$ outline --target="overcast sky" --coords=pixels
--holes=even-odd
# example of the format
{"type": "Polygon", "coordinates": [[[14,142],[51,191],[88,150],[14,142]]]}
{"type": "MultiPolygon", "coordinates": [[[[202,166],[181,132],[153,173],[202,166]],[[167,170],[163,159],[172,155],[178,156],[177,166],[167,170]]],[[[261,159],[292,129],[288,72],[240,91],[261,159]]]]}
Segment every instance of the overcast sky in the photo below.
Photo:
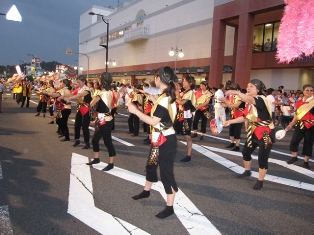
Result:
{"type": "MultiPolygon", "coordinates": [[[[81,14],[89,9],[92,5],[103,6],[107,7],[112,6],[116,7],[118,4],[118,0],[0,0],[0,13],[7,13],[12,5],[16,6],[22,17],[22,22],[7,21],[5,16],[0,16],[0,65],[9,65],[20,64],[19,60],[30,62],[31,58],[28,54],[34,55],[38,57],[43,61],[47,62],[56,61],[65,64],[74,65],[78,55],[66,55],[65,52],[68,47],[71,47],[72,51],[78,51],[79,31],[79,18],[81,14]]],[[[120,4],[125,1],[119,0],[120,4]]]]}

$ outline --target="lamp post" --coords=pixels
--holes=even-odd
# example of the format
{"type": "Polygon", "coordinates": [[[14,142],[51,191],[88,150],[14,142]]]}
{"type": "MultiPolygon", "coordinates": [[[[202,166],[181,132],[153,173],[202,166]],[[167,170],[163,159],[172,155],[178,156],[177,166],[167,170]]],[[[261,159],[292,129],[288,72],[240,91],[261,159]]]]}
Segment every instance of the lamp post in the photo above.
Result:
{"type": "Polygon", "coordinates": [[[95,13],[93,12],[89,12],[89,15],[96,15],[101,16],[103,21],[106,25],[107,27],[106,32],[107,30],[106,41],[106,45],[100,45],[103,46],[105,49],[106,47],[106,72],[108,72],[108,49],[109,33],[109,22],[108,18],[106,22],[106,19],[103,17],[105,17],[104,15],[95,13]]]}
{"type": "Polygon", "coordinates": [[[21,22],[22,20],[22,18],[20,14],[15,5],[14,4],[6,14],[2,13],[0,13],[0,15],[2,15],[6,16],[7,21],[8,20],[21,22]]]}
{"type": "Polygon", "coordinates": [[[71,48],[69,48],[66,50],[66,54],[74,54],[85,55],[86,56],[88,61],[87,68],[87,80],[89,76],[89,56],[86,54],[82,53],[78,53],[72,52],[71,48]]]}
{"type": "Polygon", "coordinates": [[[184,52],[183,54],[182,49],[178,49],[177,45],[176,48],[171,47],[171,51],[170,49],[169,54],[170,56],[174,56],[174,55],[176,56],[175,63],[175,69],[174,73],[176,73],[177,63],[177,57],[182,58],[184,56],[184,52]]]}

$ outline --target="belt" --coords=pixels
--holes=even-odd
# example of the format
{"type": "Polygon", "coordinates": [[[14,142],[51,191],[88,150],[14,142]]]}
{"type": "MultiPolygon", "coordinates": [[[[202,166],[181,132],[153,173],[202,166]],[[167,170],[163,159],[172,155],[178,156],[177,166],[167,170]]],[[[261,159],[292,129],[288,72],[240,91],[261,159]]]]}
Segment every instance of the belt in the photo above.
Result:
{"type": "Polygon", "coordinates": [[[215,103],[223,103],[221,102],[215,101],[215,103]]]}

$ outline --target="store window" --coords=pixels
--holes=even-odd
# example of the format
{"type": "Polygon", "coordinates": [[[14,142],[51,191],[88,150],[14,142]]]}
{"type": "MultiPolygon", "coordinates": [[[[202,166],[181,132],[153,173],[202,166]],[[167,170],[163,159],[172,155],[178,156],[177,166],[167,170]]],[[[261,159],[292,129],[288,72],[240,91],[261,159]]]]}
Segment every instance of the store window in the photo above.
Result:
{"type": "Polygon", "coordinates": [[[116,38],[117,33],[115,32],[111,34],[111,40],[115,40],[116,38]]]}
{"type": "Polygon", "coordinates": [[[119,30],[118,34],[118,38],[122,38],[124,34],[123,30],[119,30]]]}
{"type": "Polygon", "coordinates": [[[253,45],[253,52],[255,53],[272,51],[276,51],[277,49],[277,41],[279,26],[280,22],[274,22],[270,23],[266,23],[261,25],[258,25],[254,26],[253,45]]]}

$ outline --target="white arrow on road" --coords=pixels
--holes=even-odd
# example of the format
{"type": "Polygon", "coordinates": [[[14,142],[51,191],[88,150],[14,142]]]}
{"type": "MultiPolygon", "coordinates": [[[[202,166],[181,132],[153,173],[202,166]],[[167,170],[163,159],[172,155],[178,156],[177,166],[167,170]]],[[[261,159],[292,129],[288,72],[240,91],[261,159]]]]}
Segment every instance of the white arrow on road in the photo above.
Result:
{"type": "MultiPolygon", "coordinates": [[[[72,157],[70,181],[69,200],[68,213],[69,213],[97,231],[103,234],[147,234],[146,232],[118,218],[95,207],[93,196],[93,189],[92,185],[90,167],[86,165],[88,158],[73,152],[72,157]]],[[[175,214],[189,233],[195,235],[212,234],[214,235],[221,234],[216,228],[190,200],[186,196],[180,189],[176,195],[174,207],[175,214]]],[[[115,167],[112,171],[104,172],[131,182],[144,186],[145,180],[145,176],[140,175],[117,167],[115,167]]],[[[160,192],[164,199],[166,200],[166,195],[162,184],[160,181],[152,185],[152,189],[160,192]]],[[[96,169],[101,170],[107,165],[101,162],[102,163],[92,166],[96,169]]]]}

